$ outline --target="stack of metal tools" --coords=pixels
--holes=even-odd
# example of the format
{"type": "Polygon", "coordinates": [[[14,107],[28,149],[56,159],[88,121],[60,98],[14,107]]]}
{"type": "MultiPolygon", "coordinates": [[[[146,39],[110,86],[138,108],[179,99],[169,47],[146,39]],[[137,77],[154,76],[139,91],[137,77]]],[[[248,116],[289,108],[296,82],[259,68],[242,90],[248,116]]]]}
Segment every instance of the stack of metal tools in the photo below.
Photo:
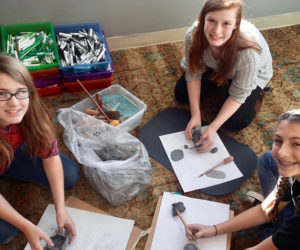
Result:
{"type": "Polygon", "coordinates": [[[57,36],[57,42],[59,51],[61,66],[70,66],[78,64],[84,64],[95,63],[105,61],[105,53],[106,49],[104,45],[103,41],[100,40],[95,31],[91,28],[87,30],[83,28],[83,29],[76,32],[67,33],[59,32],[57,36]]]}

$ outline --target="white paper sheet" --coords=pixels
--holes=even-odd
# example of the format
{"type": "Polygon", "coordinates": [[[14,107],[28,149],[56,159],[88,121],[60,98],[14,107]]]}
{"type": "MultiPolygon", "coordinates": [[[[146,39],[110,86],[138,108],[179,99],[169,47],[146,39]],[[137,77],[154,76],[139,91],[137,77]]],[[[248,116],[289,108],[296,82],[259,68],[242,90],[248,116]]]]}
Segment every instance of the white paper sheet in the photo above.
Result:
{"type": "Polygon", "coordinates": [[[194,224],[194,223],[206,225],[214,225],[229,219],[229,205],[210,201],[192,198],[176,194],[164,192],[163,196],[152,243],[151,250],[182,250],[187,243],[194,243],[200,250],[226,250],[227,235],[220,235],[211,238],[199,239],[195,242],[191,242],[186,238],[184,226],[179,217],[172,215],[172,203],[183,202],[186,209],[182,214],[183,217],[187,224],[194,224]]]}
{"type": "MultiPolygon", "coordinates": [[[[115,250],[126,249],[127,244],[134,224],[134,220],[123,219],[112,216],[67,207],[67,209],[75,224],[77,235],[74,241],[65,248],[68,250],[76,250],[80,249],[89,250],[115,250]]],[[[53,204],[49,204],[46,209],[37,226],[40,228],[50,237],[57,233],[57,227],[55,209],[53,204]]],[[[27,244],[24,250],[28,250],[31,249],[29,244],[27,244]]]]}
{"type": "MultiPolygon", "coordinates": [[[[160,136],[160,139],[171,164],[184,192],[187,192],[208,187],[227,182],[229,181],[243,176],[239,169],[234,162],[228,163],[214,169],[223,172],[226,176],[222,179],[209,177],[205,175],[199,178],[200,173],[201,174],[213,166],[221,162],[226,158],[230,156],[226,148],[217,133],[213,147],[217,147],[218,151],[215,153],[208,152],[200,153],[195,149],[185,149],[184,146],[193,147],[194,145],[192,141],[187,140],[183,131],[160,136]],[[171,155],[172,151],[177,150],[183,150],[183,159],[176,161],[172,160],[171,155]]],[[[201,127],[202,131],[204,131],[206,127],[201,127]]]]}

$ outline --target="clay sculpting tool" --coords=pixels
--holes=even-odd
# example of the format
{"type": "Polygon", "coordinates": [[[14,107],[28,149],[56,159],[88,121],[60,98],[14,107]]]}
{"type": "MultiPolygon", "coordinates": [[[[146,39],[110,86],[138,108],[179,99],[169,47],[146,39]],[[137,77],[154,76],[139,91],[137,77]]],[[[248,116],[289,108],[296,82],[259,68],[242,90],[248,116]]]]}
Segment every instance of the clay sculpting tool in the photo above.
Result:
{"type": "Polygon", "coordinates": [[[119,121],[115,120],[111,120],[100,106],[96,100],[95,100],[84,86],[80,81],[80,80],[77,79],[78,84],[79,83],[82,88],[87,94],[94,103],[99,110],[104,116],[107,120],[109,124],[114,125],[118,125],[119,121]]]}
{"type": "Polygon", "coordinates": [[[226,164],[232,162],[234,160],[233,156],[228,156],[230,157],[225,158],[223,161],[215,165],[204,172],[197,177],[201,177],[209,172],[214,169],[224,164],[226,164]]]}
{"type": "Polygon", "coordinates": [[[181,214],[181,213],[185,211],[185,207],[183,203],[181,202],[176,202],[178,203],[173,203],[172,206],[172,215],[174,216],[178,215],[178,216],[184,225],[185,227],[186,225],[186,223],[184,219],[181,214]]]}

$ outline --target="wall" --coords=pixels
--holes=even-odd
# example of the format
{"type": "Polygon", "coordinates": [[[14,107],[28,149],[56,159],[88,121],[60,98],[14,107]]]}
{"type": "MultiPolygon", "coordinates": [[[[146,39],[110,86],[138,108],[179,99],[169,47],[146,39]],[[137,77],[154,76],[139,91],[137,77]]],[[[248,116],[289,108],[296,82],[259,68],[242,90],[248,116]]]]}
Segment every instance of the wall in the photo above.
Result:
{"type": "MultiPolygon", "coordinates": [[[[0,25],[46,21],[51,21],[54,25],[93,22],[99,22],[107,37],[120,36],[158,31],[174,29],[189,26],[197,17],[204,0],[46,0],[1,0],[0,5],[0,25]]],[[[300,12],[300,7],[299,0],[244,0],[245,6],[245,18],[253,18],[295,12],[300,12]]]]}

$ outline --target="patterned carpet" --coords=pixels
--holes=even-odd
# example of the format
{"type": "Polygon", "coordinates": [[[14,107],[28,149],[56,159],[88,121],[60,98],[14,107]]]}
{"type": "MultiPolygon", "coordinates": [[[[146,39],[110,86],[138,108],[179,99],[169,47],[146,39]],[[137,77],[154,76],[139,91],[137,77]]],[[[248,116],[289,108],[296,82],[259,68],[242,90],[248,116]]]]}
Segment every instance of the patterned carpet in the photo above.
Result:
{"type": "MultiPolygon", "coordinates": [[[[278,115],[287,110],[299,107],[300,93],[300,25],[263,31],[264,35],[270,46],[273,58],[274,76],[268,87],[274,89],[265,95],[261,110],[251,124],[244,130],[229,134],[237,140],[251,147],[258,156],[271,148],[273,133],[278,115]]],[[[174,98],[173,90],[176,82],[182,73],[179,63],[183,55],[184,46],[182,42],[173,43],[119,51],[115,51],[111,53],[115,67],[115,71],[113,84],[120,84],[146,103],[147,109],[140,125],[132,134],[137,135],[141,126],[159,112],[168,107],[177,107],[188,108],[177,103],[174,98]]],[[[118,207],[113,207],[97,193],[93,189],[87,182],[83,173],[79,182],[74,188],[66,192],[66,197],[72,195],[113,215],[125,218],[134,219],[136,226],[144,230],[150,227],[158,197],[165,191],[183,192],[174,174],[154,160],[150,159],[153,170],[153,177],[150,186],[142,193],[135,198],[118,207]]],[[[34,223],[38,222],[47,204],[52,202],[50,191],[34,184],[13,180],[0,179],[1,193],[19,212],[34,223]]],[[[208,196],[196,191],[184,194],[191,197],[205,199],[229,204],[236,215],[251,206],[245,199],[245,193],[249,190],[260,191],[256,171],[252,176],[245,181],[241,187],[229,195],[218,197],[208,196]]],[[[62,139],[63,129],[56,120],[56,110],[62,107],[67,107],[86,97],[83,92],[73,93],[63,92],[62,94],[43,98],[50,110],[53,118],[61,151],[72,157],[64,145],[62,139]]],[[[259,242],[259,230],[254,229],[232,234],[231,249],[243,249],[259,242]]],[[[13,241],[1,247],[0,249],[23,249],[27,241],[20,232],[13,241]]],[[[143,237],[137,245],[137,249],[143,249],[147,238],[143,237]]],[[[203,111],[205,119],[209,121],[211,117],[208,106],[203,111]]]]}

